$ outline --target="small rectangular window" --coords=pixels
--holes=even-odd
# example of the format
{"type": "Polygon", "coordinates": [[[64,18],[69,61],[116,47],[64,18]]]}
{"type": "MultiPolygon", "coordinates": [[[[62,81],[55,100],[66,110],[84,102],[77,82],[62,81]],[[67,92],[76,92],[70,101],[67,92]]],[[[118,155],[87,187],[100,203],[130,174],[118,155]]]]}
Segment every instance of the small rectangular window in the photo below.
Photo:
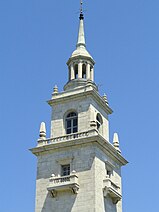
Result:
{"type": "Polygon", "coordinates": [[[61,176],[65,176],[70,175],[70,164],[66,164],[68,165],[61,165],[61,176]]]}

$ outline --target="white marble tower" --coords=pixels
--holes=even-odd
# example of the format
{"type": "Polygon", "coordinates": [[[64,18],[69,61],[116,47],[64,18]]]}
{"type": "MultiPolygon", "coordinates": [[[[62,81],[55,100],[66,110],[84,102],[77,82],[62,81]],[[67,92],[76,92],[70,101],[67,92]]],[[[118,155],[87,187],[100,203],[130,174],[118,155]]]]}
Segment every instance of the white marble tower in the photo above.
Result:
{"type": "Polygon", "coordinates": [[[84,17],[81,9],[78,38],[76,48],[67,62],[69,79],[64,87],[64,91],[58,92],[57,86],[55,86],[52,97],[48,102],[52,109],[51,126],[51,133],[50,138],[46,138],[46,130],[44,121],[41,124],[40,131],[40,135],[37,146],[31,149],[32,153],[37,156],[38,161],[37,166],[36,193],[36,212],[122,212],[121,166],[128,164],[121,154],[119,147],[119,142],[117,133],[114,134],[113,144],[109,140],[109,125],[108,116],[113,112],[109,106],[106,95],[102,96],[98,93],[98,89],[94,81],[94,61],[92,57],[89,53],[86,48],[84,32],[84,17]]]}

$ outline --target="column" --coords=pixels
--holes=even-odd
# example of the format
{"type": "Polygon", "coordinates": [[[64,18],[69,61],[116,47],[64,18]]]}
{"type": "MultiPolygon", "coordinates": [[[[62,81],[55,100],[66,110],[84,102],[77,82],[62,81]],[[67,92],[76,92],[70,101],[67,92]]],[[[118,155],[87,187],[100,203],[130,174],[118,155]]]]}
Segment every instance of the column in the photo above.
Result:
{"type": "Polygon", "coordinates": [[[93,82],[94,80],[94,68],[92,66],[91,69],[90,75],[92,75],[90,77],[93,82]]]}
{"type": "Polygon", "coordinates": [[[86,79],[89,80],[90,78],[90,64],[87,64],[86,69],[86,79]]]}
{"type": "Polygon", "coordinates": [[[78,77],[79,79],[82,78],[82,62],[79,62],[78,65],[78,77]]]}
{"type": "Polygon", "coordinates": [[[73,64],[71,64],[70,69],[71,73],[71,77],[70,80],[71,80],[75,79],[75,75],[74,68],[73,64]]]}

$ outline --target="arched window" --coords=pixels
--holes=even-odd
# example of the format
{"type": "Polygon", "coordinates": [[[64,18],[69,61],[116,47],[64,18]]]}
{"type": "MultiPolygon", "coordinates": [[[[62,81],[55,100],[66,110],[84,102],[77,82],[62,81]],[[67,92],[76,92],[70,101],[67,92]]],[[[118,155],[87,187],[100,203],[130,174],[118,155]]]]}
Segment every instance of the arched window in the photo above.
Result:
{"type": "Polygon", "coordinates": [[[97,130],[100,131],[102,123],[103,123],[101,115],[98,113],[96,118],[97,126],[97,130]]]}
{"type": "Polygon", "coordinates": [[[84,63],[82,66],[82,78],[86,79],[86,65],[84,63]]]}
{"type": "Polygon", "coordinates": [[[68,114],[66,118],[66,134],[69,134],[74,133],[78,131],[78,120],[77,113],[76,112],[72,112],[68,114]]]}

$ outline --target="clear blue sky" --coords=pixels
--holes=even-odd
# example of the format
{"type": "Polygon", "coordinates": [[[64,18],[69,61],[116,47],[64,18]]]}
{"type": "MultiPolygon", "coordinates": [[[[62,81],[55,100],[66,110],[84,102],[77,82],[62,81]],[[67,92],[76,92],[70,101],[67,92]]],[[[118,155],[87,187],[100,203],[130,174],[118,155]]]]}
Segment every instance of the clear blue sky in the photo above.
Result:
{"type": "MultiPolygon", "coordinates": [[[[36,167],[36,158],[27,149],[36,146],[36,142],[39,132],[39,123],[44,120],[47,124],[47,136],[49,136],[51,111],[46,102],[51,96],[54,85],[58,85],[60,92],[67,81],[67,69],[66,62],[75,47],[78,27],[79,0],[63,0],[59,1],[51,0],[0,0],[0,7],[0,95],[1,99],[0,108],[0,145],[1,149],[0,158],[1,163],[0,182],[0,212],[30,212],[34,210],[36,167]]],[[[159,0],[99,0],[89,1],[84,0],[85,18],[85,28],[87,47],[89,51],[93,56],[96,62],[95,69],[95,82],[100,85],[101,96],[105,91],[108,97],[110,105],[114,111],[110,118],[110,136],[112,141],[113,132],[118,131],[122,153],[130,163],[122,169],[123,181],[123,212],[158,212],[159,166],[159,79],[159,0]]]]}

